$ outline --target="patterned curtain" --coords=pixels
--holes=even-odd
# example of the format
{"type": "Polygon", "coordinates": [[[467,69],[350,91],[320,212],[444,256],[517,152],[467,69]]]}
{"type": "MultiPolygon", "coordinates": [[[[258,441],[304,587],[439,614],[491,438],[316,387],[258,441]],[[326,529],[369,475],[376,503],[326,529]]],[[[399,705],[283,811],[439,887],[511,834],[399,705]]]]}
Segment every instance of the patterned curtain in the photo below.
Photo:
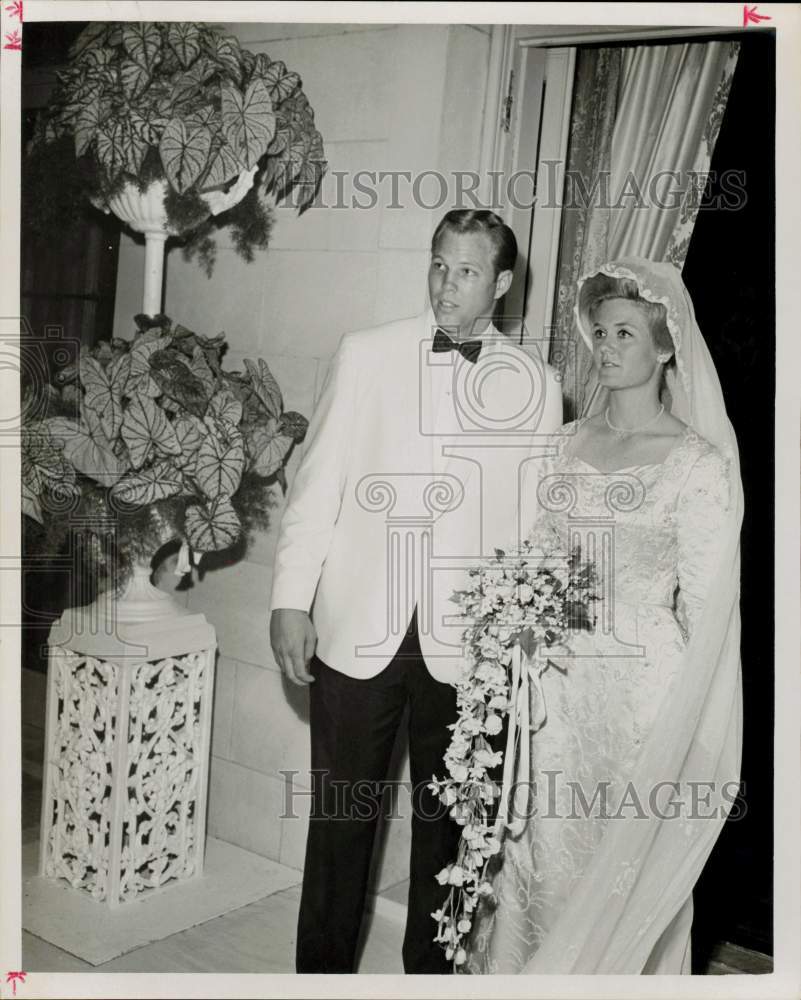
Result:
{"type": "Polygon", "coordinates": [[[604,261],[629,254],[683,265],[725,108],[739,52],[738,42],[702,42],[656,46],[634,46],[578,51],[571,136],[569,145],[550,361],[561,372],[566,421],[605,405],[587,353],[574,324],[573,308],[578,278],[604,261]]]}
{"type": "MultiPolygon", "coordinates": [[[[739,53],[739,43],[728,44],[723,69],[701,139],[693,169],[697,176],[702,177],[708,172],[726,108],[739,53]]],[[[665,258],[679,268],[683,268],[698,211],[700,199],[694,196],[692,189],[688,187],[683,198],[679,218],[672,233],[665,258]]]]}
{"type": "Polygon", "coordinates": [[[591,267],[602,264],[606,259],[610,217],[608,190],[604,191],[603,183],[610,175],[612,137],[617,107],[617,98],[623,51],[619,48],[578,49],[577,53],[570,138],[567,155],[566,184],[563,202],[557,283],[549,361],[561,375],[565,422],[574,419],[580,412],[580,407],[591,371],[591,360],[575,330],[573,310],[578,279],[591,267]]]}

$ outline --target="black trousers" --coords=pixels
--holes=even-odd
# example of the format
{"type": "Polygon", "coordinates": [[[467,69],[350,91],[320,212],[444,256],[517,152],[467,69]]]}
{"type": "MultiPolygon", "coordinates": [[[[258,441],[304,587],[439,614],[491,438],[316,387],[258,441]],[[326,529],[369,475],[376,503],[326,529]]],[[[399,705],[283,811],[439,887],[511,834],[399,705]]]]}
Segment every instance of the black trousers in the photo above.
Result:
{"type": "Polygon", "coordinates": [[[377,824],[393,746],[407,704],[409,708],[409,748],[412,791],[412,831],[408,914],[402,953],[406,973],[450,974],[453,968],[433,939],[437,926],[430,914],[443,903],[448,890],[436,882],[435,874],[455,857],[461,829],[448,815],[447,808],[425,787],[434,775],[445,776],[443,757],[452,733],[446,727],[456,719],[455,688],[437,681],[429,674],[420,651],[415,616],[396,656],[380,674],[367,680],[350,678],[314,658],[310,669],[316,679],[310,688],[311,763],[314,783],[297,936],[296,968],[299,973],[353,973],[377,824]]]}

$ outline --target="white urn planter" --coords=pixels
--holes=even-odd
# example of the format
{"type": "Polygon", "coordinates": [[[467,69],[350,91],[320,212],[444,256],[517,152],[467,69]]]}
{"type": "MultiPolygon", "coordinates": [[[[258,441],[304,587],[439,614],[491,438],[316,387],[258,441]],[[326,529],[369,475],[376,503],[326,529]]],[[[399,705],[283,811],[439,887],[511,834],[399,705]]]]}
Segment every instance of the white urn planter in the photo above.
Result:
{"type": "MultiPolygon", "coordinates": [[[[145,272],[143,302],[143,313],[151,316],[160,313],[164,266],[164,247],[167,237],[178,234],[168,224],[164,201],[167,185],[166,180],[155,180],[143,192],[133,183],[126,183],[122,190],[105,204],[96,200],[92,203],[107,214],[112,212],[135,231],[145,235],[145,272]]],[[[238,204],[252,187],[257,167],[243,171],[228,191],[214,190],[199,194],[215,216],[238,204]]]]}

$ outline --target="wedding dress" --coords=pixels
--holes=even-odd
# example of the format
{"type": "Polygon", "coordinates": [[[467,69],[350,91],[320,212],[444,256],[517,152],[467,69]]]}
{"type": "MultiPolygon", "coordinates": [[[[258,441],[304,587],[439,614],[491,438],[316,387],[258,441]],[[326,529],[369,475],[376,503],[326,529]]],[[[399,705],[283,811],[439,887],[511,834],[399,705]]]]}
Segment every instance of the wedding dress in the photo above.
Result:
{"type": "MultiPolygon", "coordinates": [[[[555,436],[554,452],[537,469],[538,514],[531,537],[536,545],[566,551],[578,540],[599,571],[601,595],[594,631],[571,634],[569,656],[553,656],[539,683],[531,686],[531,718],[545,721],[520,739],[529,739],[530,775],[517,775],[529,788],[522,833],[507,832],[493,872],[493,896],[476,913],[464,971],[474,973],[689,973],[692,888],[734,802],[739,774],[741,719],[739,660],[739,532],[743,502],[737,452],[713,364],[696,325],[689,297],[674,266],[629,258],[603,267],[604,273],[635,278],[644,297],[664,303],[676,351],[676,371],[668,376],[672,412],[688,425],[662,463],[601,472],[571,452],[582,419],[563,426],[555,436]]],[[[588,338],[586,306],[580,290],[578,307],[580,330],[588,338]]]]}

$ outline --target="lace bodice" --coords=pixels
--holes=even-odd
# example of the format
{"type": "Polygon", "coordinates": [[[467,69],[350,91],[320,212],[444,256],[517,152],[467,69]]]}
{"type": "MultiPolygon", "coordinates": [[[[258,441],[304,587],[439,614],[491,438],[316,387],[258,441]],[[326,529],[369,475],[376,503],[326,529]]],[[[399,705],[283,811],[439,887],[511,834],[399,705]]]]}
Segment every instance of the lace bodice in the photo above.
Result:
{"type": "Polygon", "coordinates": [[[555,437],[557,453],[540,463],[535,481],[526,487],[537,491],[539,513],[532,530],[532,541],[548,547],[555,545],[564,550],[578,533],[584,547],[595,548],[595,561],[600,574],[607,577],[603,593],[612,593],[617,603],[661,605],[673,609],[686,636],[707,594],[711,571],[717,557],[718,524],[729,503],[729,463],[720,452],[689,428],[679,437],[663,463],[627,467],[610,472],[600,471],[571,453],[580,420],[565,425],[555,437]],[[604,537],[612,548],[603,552],[604,537]]]}

